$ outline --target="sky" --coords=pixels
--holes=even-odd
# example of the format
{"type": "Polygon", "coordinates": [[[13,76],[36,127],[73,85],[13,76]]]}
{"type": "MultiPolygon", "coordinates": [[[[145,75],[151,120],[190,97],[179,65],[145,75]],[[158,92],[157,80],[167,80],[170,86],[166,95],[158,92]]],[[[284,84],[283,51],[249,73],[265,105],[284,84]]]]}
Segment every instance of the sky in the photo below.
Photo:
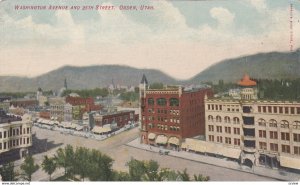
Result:
{"type": "Polygon", "coordinates": [[[13,75],[34,77],[66,65],[79,66],[110,64],[117,64],[149,69],[158,69],[178,79],[188,79],[210,66],[225,59],[264,52],[277,51],[289,52],[292,43],[294,50],[300,47],[300,0],[216,0],[202,1],[176,0],[172,1],[158,0],[5,0],[0,3],[0,75],[13,75]],[[15,10],[15,5],[34,5],[47,6],[52,5],[79,6],[114,5],[116,9],[111,11],[105,10],[15,10]],[[153,10],[142,11],[138,10],[119,10],[120,5],[136,6],[145,5],[154,6],[153,10]]]}

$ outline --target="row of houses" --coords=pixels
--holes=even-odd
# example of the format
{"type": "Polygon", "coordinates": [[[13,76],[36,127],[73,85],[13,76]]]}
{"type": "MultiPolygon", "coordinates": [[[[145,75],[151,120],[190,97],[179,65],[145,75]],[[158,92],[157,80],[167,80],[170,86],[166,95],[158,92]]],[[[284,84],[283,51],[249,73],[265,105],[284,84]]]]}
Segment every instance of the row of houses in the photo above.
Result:
{"type": "Polygon", "coordinates": [[[149,89],[146,77],[144,75],[140,84],[141,132],[141,142],[147,144],[173,149],[190,151],[198,153],[225,157],[236,161],[243,165],[251,167],[254,165],[259,166],[266,166],[272,168],[300,169],[300,103],[296,102],[264,100],[257,99],[257,85],[255,81],[250,79],[249,75],[245,75],[238,83],[239,89],[239,95],[232,98],[215,98],[210,88],[196,88],[187,90],[180,86],[167,86],[162,89],[149,89]]]}

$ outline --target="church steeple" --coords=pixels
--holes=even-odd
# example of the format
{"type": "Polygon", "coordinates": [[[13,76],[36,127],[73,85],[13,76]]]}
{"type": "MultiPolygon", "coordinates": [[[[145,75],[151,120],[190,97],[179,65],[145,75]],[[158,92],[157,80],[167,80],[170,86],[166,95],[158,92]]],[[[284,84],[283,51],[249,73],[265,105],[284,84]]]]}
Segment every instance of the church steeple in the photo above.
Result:
{"type": "Polygon", "coordinates": [[[148,84],[147,78],[146,77],[144,73],[141,81],[141,84],[148,84]]]}

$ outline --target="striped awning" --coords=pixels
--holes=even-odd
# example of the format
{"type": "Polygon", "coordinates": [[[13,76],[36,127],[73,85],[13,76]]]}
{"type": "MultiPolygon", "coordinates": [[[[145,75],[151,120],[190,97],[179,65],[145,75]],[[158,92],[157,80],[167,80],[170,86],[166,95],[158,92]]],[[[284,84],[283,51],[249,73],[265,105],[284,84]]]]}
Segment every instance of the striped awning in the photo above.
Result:
{"type": "Polygon", "coordinates": [[[156,135],[153,133],[149,133],[148,135],[148,139],[153,140],[155,139],[156,135]]]}
{"type": "Polygon", "coordinates": [[[297,169],[300,169],[300,157],[293,157],[281,155],[280,158],[280,165],[286,167],[297,169]]]}
{"type": "Polygon", "coordinates": [[[168,143],[176,145],[179,145],[179,139],[176,137],[170,137],[168,141],[168,143]]]}
{"type": "Polygon", "coordinates": [[[102,133],[106,133],[111,131],[111,128],[109,127],[103,127],[95,126],[92,130],[92,132],[100,134],[102,133]]]}
{"type": "Polygon", "coordinates": [[[166,144],[168,139],[166,136],[162,135],[158,135],[155,142],[158,144],[166,144]]]}

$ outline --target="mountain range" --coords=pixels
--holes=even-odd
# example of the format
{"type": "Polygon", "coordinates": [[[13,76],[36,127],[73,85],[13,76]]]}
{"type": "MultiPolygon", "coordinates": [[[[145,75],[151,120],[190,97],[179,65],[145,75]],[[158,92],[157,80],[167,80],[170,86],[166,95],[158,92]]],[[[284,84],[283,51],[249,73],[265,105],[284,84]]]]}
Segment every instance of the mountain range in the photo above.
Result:
{"type": "Polygon", "coordinates": [[[198,84],[202,82],[216,82],[221,79],[227,82],[235,82],[241,78],[245,73],[249,74],[252,78],[261,79],[289,79],[300,78],[300,49],[293,52],[278,52],[262,53],[234,58],[221,61],[204,70],[190,79],[180,81],[166,74],[159,70],[151,69],[139,69],[127,66],[115,65],[105,65],[81,67],[65,66],[42,75],[33,78],[12,76],[0,76],[0,92],[17,92],[36,91],[40,87],[44,90],[57,90],[63,87],[64,83],[64,79],[67,79],[68,88],[73,89],[88,89],[108,86],[113,80],[114,84],[128,85],[133,85],[135,86],[139,84],[143,74],[147,76],[149,83],[157,82],[161,82],[165,84],[198,84]]]}

